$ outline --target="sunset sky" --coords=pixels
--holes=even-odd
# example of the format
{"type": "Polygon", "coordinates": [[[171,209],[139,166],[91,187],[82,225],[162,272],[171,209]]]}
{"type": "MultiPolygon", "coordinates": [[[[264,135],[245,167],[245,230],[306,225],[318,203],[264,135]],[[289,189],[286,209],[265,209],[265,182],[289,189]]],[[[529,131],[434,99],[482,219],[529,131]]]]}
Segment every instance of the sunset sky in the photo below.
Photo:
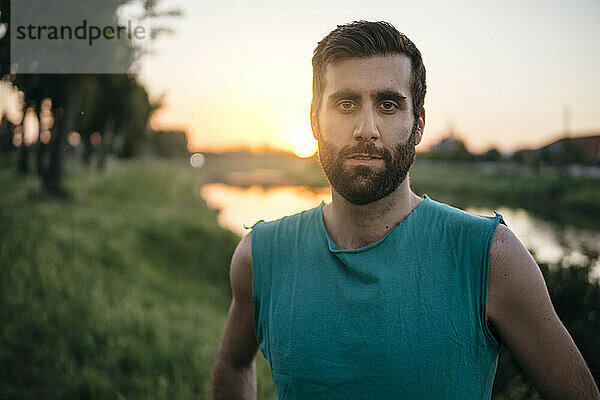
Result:
{"type": "Polygon", "coordinates": [[[176,33],[161,37],[151,45],[156,54],[145,58],[142,68],[142,78],[154,98],[165,93],[165,106],[154,118],[152,127],[185,129],[188,133],[191,150],[223,150],[229,148],[268,146],[292,151],[295,144],[310,144],[309,108],[312,74],[310,60],[316,43],[337,25],[359,19],[389,21],[413,40],[422,52],[427,71],[426,124],[422,149],[440,140],[451,128],[475,153],[493,146],[506,151],[543,144],[563,135],[566,126],[576,136],[600,131],[600,1],[594,0],[556,1],[388,1],[368,2],[351,0],[342,2],[308,1],[289,3],[271,1],[233,2],[204,2],[188,0],[162,0],[164,8],[177,7],[183,11],[184,17],[152,23],[170,26],[176,33]]]}

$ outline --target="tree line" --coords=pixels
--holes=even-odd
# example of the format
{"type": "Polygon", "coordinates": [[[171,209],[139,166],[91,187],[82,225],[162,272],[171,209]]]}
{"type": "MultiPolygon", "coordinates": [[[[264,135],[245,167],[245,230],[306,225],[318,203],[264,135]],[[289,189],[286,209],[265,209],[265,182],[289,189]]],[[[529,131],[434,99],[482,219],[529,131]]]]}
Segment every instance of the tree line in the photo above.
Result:
{"type": "MultiPolygon", "coordinates": [[[[0,22],[4,28],[4,37],[0,37],[0,76],[4,89],[5,104],[9,95],[13,96],[21,115],[11,118],[8,114],[4,119],[0,108],[0,150],[18,152],[18,170],[25,175],[33,171],[40,177],[42,194],[61,198],[65,193],[62,183],[64,172],[65,155],[70,134],[76,131],[76,139],[82,146],[81,158],[84,165],[89,166],[94,159],[98,168],[103,168],[108,155],[113,152],[122,157],[133,157],[139,153],[143,142],[150,134],[149,125],[150,117],[161,107],[161,99],[153,102],[137,74],[140,59],[148,53],[147,48],[128,40],[124,41],[126,49],[119,48],[110,50],[126,56],[128,73],[96,74],[63,74],[21,73],[11,64],[10,49],[10,29],[6,29],[10,19],[10,0],[0,0],[0,22]],[[37,134],[26,138],[24,125],[26,113],[34,113],[37,121],[37,134]]],[[[175,17],[182,14],[179,10],[158,11],[159,0],[105,0],[93,3],[58,0],[51,5],[57,10],[77,9],[79,15],[103,16],[107,21],[116,21],[119,7],[136,3],[138,12],[135,17],[139,22],[158,17],[175,17]]],[[[161,33],[171,31],[166,26],[153,27],[148,36],[155,38],[161,33]]],[[[104,53],[105,62],[110,62],[116,54],[104,53]]]]}

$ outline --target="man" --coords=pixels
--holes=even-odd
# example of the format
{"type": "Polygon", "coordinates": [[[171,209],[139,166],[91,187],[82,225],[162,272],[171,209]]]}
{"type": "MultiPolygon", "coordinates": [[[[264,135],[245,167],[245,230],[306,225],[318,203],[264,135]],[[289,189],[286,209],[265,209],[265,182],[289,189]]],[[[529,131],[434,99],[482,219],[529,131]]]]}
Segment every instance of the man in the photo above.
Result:
{"type": "Polygon", "coordinates": [[[254,357],[259,346],[270,364],[278,399],[490,399],[500,345],[507,345],[545,399],[596,399],[600,396],[584,360],[553,309],[538,265],[502,221],[502,216],[480,217],[413,194],[407,174],[415,158],[415,145],[421,141],[424,127],[425,69],[417,47],[388,23],[361,21],[338,27],[319,43],[313,55],[313,96],[310,122],[319,146],[320,161],[332,189],[332,203],[272,222],[257,222],[250,234],[243,238],[233,256],[230,273],[233,296],[224,337],[212,371],[215,399],[254,399],[256,390],[254,357]]]}

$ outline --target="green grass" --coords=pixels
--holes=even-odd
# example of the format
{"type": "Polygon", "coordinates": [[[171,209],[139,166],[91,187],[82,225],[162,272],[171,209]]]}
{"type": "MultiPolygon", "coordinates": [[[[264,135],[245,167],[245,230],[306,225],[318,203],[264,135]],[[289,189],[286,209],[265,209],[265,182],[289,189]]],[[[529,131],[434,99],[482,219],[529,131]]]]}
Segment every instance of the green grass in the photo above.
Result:
{"type": "MultiPolygon", "coordinates": [[[[10,169],[0,169],[0,397],[8,399],[69,399],[76,398],[185,399],[209,397],[209,371],[222,335],[230,299],[228,272],[230,258],[239,238],[217,225],[215,212],[208,209],[198,193],[196,173],[184,163],[153,161],[111,162],[104,173],[73,169],[65,184],[72,197],[63,202],[35,200],[36,179],[19,177],[10,169]]],[[[270,372],[264,358],[258,357],[259,399],[273,398],[270,372]]]]}

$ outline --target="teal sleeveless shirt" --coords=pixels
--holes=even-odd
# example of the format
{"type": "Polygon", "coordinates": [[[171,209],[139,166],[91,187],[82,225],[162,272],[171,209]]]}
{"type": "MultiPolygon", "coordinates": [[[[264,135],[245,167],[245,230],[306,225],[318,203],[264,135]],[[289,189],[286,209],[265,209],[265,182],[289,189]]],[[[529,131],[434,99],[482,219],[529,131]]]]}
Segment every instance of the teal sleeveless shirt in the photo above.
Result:
{"type": "Polygon", "coordinates": [[[488,217],[478,216],[435,201],[426,196],[412,212],[379,241],[359,249],[339,250],[324,228],[322,206],[271,222],[259,221],[252,229],[252,278],[256,336],[262,352],[269,363],[278,399],[490,399],[497,365],[499,344],[488,329],[485,316],[488,267],[491,239],[502,216],[488,217]]]}

